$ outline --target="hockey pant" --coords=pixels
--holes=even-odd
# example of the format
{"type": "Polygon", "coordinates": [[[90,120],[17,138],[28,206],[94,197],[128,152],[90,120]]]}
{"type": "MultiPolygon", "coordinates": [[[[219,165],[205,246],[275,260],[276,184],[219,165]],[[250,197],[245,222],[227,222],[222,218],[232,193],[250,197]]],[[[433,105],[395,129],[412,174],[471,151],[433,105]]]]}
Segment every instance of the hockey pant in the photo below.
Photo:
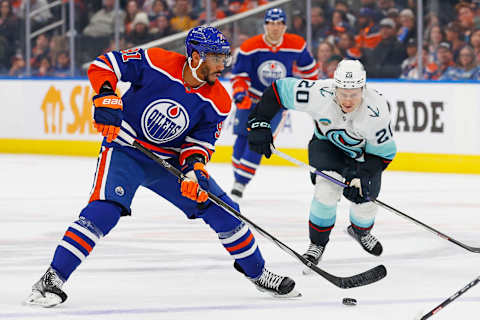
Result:
{"type": "MultiPolygon", "coordinates": [[[[335,224],[336,218],[337,205],[341,198],[343,189],[339,186],[318,175],[311,174],[310,178],[315,186],[309,214],[309,233],[311,242],[324,247],[328,242],[330,233],[335,224]]],[[[309,143],[308,153],[310,165],[343,182],[343,172],[352,164],[352,160],[338,148],[328,140],[319,139],[314,136],[309,143]]],[[[350,210],[350,221],[355,231],[361,232],[370,230],[373,227],[376,213],[378,209],[371,201],[359,204],[351,203],[350,210]]]]}
{"type": "MultiPolygon", "coordinates": [[[[90,253],[97,242],[111,231],[123,215],[130,215],[130,206],[135,193],[139,186],[144,186],[169,201],[183,212],[190,219],[201,218],[216,232],[223,246],[241,267],[247,276],[253,278],[260,276],[265,263],[252,232],[243,222],[208,200],[202,205],[181,195],[178,178],[174,176],[152,160],[133,148],[117,146],[108,148],[103,147],[98,159],[97,168],[89,203],[80,213],[80,217],[69,226],[55,252],[51,265],[63,279],[67,280],[75,269],[90,253]]],[[[240,209],[217,184],[214,179],[210,177],[209,182],[209,191],[234,208],[240,209]]],[[[168,160],[173,165],[179,169],[177,160],[168,160]]]]}
{"type": "MultiPolygon", "coordinates": [[[[236,109],[233,132],[236,136],[236,137],[233,147],[232,163],[233,167],[235,181],[245,185],[252,179],[262,159],[262,155],[250,150],[247,139],[248,134],[247,127],[248,118],[250,111],[256,106],[252,104],[251,109],[245,110],[236,109]]],[[[271,129],[274,137],[274,139],[282,127],[288,111],[280,110],[274,117],[271,122],[271,129]]]]}

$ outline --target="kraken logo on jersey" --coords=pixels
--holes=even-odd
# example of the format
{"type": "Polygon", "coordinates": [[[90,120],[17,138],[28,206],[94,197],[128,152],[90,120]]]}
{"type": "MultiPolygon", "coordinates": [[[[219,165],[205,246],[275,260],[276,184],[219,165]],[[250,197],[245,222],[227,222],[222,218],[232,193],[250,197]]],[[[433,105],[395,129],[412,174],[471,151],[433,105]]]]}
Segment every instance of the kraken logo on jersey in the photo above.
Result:
{"type": "Polygon", "coordinates": [[[175,101],[168,99],[160,99],[151,103],[145,110],[142,116],[141,124],[144,135],[150,140],[156,143],[164,143],[173,140],[181,135],[186,129],[189,123],[189,119],[186,111],[184,107],[175,101]]]}
{"type": "Polygon", "coordinates": [[[351,136],[343,129],[339,129],[335,130],[330,130],[326,133],[326,137],[339,148],[346,152],[348,156],[355,159],[359,158],[363,155],[363,151],[361,145],[364,139],[355,138],[351,136]]]}
{"type": "Polygon", "coordinates": [[[287,75],[286,71],[286,67],[280,62],[276,60],[267,60],[260,65],[257,70],[258,77],[262,84],[267,87],[271,85],[275,80],[284,78],[287,75]]]}

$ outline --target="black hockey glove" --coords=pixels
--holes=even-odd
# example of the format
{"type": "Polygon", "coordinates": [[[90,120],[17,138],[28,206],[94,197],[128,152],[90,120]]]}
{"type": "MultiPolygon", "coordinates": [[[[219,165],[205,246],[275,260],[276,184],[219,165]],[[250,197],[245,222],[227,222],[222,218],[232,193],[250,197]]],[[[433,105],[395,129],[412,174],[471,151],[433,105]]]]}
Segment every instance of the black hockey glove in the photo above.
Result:
{"type": "Polygon", "coordinates": [[[343,189],[343,195],[349,200],[355,203],[362,203],[374,200],[377,198],[380,191],[381,183],[381,176],[383,171],[388,165],[379,157],[369,155],[365,155],[365,162],[361,163],[357,162],[345,170],[344,174],[345,178],[345,183],[349,186],[343,189]]]}
{"type": "Polygon", "coordinates": [[[255,117],[249,119],[247,128],[248,132],[248,141],[250,149],[255,152],[265,155],[266,158],[269,158],[272,154],[270,145],[273,144],[273,138],[271,130],[270,121],[255,117]]]}

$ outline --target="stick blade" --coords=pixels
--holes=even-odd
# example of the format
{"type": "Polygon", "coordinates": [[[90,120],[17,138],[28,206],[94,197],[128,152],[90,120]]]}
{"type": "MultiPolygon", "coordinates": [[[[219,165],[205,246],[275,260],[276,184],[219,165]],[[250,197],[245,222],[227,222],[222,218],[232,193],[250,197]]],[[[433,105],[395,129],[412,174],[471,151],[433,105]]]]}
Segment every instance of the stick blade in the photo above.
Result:
{"type": "Polygon", "coordinates": [[[345,289],[353,288],[367,285],[378,281],[384,278],[387,274],[387,268],[383,265],[379,265],[362,273],[349,277],[339,277],[338,287],[345,289]]]}

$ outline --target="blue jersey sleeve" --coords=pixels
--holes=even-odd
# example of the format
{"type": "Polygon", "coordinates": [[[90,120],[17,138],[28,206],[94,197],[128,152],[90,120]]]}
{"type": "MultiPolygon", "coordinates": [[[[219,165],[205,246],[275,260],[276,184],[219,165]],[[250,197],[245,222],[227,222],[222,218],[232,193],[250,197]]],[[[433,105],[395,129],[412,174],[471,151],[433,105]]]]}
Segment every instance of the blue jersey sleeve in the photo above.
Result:
{"type": "Polygon", "coordinates": [[[105,55],[110,62],[116,75],[118,80],[125,82],[130,82],[131,84],[135,84],[140,82],[142,78],[145,68],[148,64],[145,54],[143,49],[130,49],[132,50],[117,51],[113,51],[106,54],[105,55]]]}

